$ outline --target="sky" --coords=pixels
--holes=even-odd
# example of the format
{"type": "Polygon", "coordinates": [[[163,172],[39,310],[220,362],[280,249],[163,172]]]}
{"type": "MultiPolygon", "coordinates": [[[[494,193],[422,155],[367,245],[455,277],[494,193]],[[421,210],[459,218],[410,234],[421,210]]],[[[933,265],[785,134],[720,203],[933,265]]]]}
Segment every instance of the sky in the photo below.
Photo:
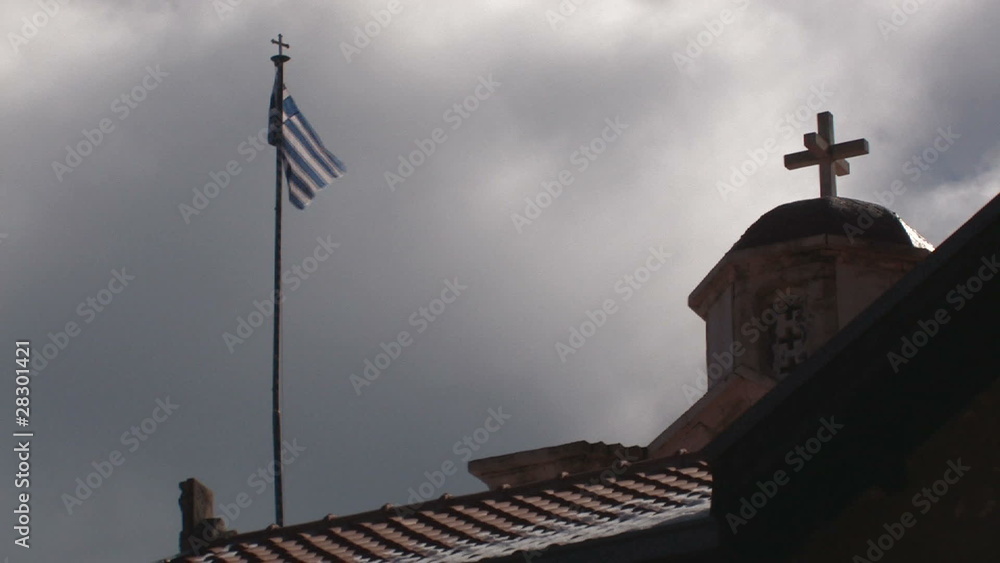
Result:
{"type": "Polygon", "coordinates": [[[273,490],[265,478],[271,459],[271,351],[274,223],[274,149],[263,142],[278,33],[290,44],[284,82],[317,133],[349,170],[301,212],[285,202],[283,220],[283,421],[286,525],[413,501],[411,489],[463,495],[486,487],[464,470],[468,460],[577,441],[646,445],[690,406],[683,389],[704,378],[704,322],[686,306],[688,294],[756,218],[780,204],[819,196],[816,169],[785,171],[780,155],[799,151],[820,110],[834,113],[838,140],[869,139],[871,154],[851,159],[851,175],[839,179],[839,195],[885,204],[937,245],[1000,191],[1000,63],[1000,5],[982,0],[765,2],[543,1],[181,2],[18,0],[0,4],[0,101],[8,134],[0,137],[0,329],[11,381],[4,386],[10,432],[30,431],[29,485],[17,486],[17,437],[9,437],[0,505],[6,530],[4,561],[154,561],[177,553],[179,482],[194,476],[215,491],[216,513],[242,533],[274,522],[273,490]],[[31,342],[30,423],[14,425],[18,341],[31,342]],[[29,550],[15,544],[18,495],[28,493],[29,550]],[[432,484],[428,478],[450,463],[460,470],[432,484]]]}

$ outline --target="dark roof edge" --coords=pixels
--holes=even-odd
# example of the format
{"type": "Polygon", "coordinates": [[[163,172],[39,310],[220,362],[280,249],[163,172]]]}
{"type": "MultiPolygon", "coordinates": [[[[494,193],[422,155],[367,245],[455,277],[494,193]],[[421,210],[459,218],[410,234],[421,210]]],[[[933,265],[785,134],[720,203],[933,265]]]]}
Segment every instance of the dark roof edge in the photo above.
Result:
{"type": "Polygon", "coordinates": [[[749,409],[739,418],[704,448],[700,452],[708,460],[717,459],[741,439],[754,427],[770,414],[794,392],[819,374],[830,361],[841,353],[897,306],[915,289],[938,272],[960,253],[965,246],[993,224],[1000,221],[1000,195],[997,195],[956,231],[923,261],[855,318],[814,355],[749,409]]]}

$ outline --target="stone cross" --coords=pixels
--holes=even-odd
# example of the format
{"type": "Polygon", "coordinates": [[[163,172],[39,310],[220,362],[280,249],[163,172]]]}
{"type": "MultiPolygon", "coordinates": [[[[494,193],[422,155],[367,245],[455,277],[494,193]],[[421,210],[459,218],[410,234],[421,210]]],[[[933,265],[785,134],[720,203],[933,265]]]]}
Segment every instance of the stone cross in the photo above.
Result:
{"type": "Polygon", "coordinates": [[[869,154],[868,140],[862,139],[835,144],[833,117],[830,112],[824,112],[817,115],[818,132],[804,134],[804,144],[807,150],[783,156],[785,167],[791,170],[813,165],[819,165],[820,187],[821,197],[837,197],[836,176],[842,176],[850,173],[849,163],[844,159],[869,154]]]}

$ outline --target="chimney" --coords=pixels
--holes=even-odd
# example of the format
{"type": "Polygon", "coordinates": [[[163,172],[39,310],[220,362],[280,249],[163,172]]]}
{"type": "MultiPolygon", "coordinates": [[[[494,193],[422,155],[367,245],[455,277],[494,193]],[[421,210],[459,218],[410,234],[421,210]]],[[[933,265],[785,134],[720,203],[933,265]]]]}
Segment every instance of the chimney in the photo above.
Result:
{"type": "Polygon", "coordinates": [[[179,484],[181,491],[179,502],[181,508],[182,524],[182,529],[179,536],[179,547],[182,554],[188,553],[199,554],[201,549],[217,539],[236,535],[236,530],[227,530],[221,518],[216,518],[213,511],[214,497],[212,491],[196,479],[191,478],[179,484]]]}

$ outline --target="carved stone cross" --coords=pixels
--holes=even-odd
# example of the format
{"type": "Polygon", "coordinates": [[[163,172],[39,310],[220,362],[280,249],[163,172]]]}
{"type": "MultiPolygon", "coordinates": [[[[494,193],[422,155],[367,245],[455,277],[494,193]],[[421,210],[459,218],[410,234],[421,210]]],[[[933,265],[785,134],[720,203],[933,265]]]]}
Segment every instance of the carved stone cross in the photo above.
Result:
{"type": "Polygon", "coordinates": [[[824,112],[817,115],[818,132],[804,134],[804,144],[807,150],[784,156],[785,168],[792,170],[813,165],[819,165],[820,187],[821,197],[836,197],[836,176],[842,176],[850,173],[849,163],[844,159],[869,154],[868,140],[862,139],[835,144],[833,117],[830,112],[824,112]]]}

